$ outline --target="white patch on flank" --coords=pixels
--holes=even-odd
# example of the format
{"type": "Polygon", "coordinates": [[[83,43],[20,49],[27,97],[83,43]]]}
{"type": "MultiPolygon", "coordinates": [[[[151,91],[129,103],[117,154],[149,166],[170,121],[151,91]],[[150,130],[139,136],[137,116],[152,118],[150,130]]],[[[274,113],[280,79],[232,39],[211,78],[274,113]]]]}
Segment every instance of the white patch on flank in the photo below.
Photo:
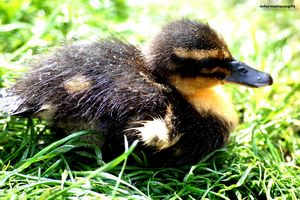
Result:
{"type": "Polygon", "coordinates": [[[154,147],[160,150],[167,148],[177,143],[181,136],[182,135],[178,134],[174,137],[171,137],[171,133],[172,135],[174,130],[173,131],[172,118],[172,107],[170,104],[167,108],[166,113],[164,119],[160,118],[154,118],[153,120],[143,121],[139,123],[140,122],[137,122],[143,126],[139,127],[138,127],[130,129],[128,130],[134,130],[138,131],[138,135],[141,139],[144,144],[148,146],[154,147]]]}
{"type": "Polygon", "coordinates": [[[172,105],[168,105],[166,109],[166,113],[164,117],[164,118],[159,117],[157,118],[153,118],[153,120],[149,120],[133,122],[133,124],[135,124],[139,125],[138,127],[130,128],[125,131],[134,131],[131,133],[137,135],[144,144],[144,145],[154,147],[159,150],[165,149],[172,146],[177,143],[180,138],[181,138],[182,134],[177,134],[173,133],[175,132],[172,122],[173,113],[172,109],[172,105]]]}
{"type": "Polygon", "coordinates": [[[92,84],[90,80],[86,77],[82,75],[76,75],[69,79],[70,80],[65,81],[64,86],[65,90],[70,94],[73,94],[81,92],[86,90],[90,88],[92,84]]]}
{"type": "Polygon", "coordinates": [[[135,128],[135,130],[139,131],[139,134],[141,138],[145,145],[152,146],[154,146],[161,150],[168,147],[170,142],[169,141],[169,131],[167,126],[163,119],[155,119],[151,121],[146,121],[141,124],[144,126],[135,128]]]}

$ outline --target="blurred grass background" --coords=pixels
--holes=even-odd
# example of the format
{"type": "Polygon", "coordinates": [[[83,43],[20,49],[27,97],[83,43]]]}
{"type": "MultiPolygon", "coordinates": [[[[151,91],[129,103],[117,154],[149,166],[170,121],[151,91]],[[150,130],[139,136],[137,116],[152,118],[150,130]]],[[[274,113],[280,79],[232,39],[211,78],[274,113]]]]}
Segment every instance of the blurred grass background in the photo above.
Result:
{"type": "Polygon", "coordinates": [[[59,45],[66,41],[79,40],[95,41],[100,38],[116,35],[144,49],[163,24],[177,18],[188,17],[207,22],[225,38],[232,53],[238,59],[244,61],[254,67],[271,73],[274,79],[274,86],[258,89],[252,89],[231,85],[226,86],[233,96],[242,124],[232,135],[227,148],[217,150],[203,159],[198,165],[164,169],[152,169],[134,166],[125,166],[127,157],[132,149],[130,148],[122,155],[112,162],[104,164],[101,158],[101,149],[92,146],[92,151],[83,151],[80,147],[88,145],[78,140],[79,136],[88,132],[79,132],[62,139],[58,137],[47,129],[44,122],[9,117],[3,113],[0,118],[0,199],[188,199],[300,199],[300,82],[300,10],[292,9],[261,9],[260,4],[293,4],[293,1],[254,1],[232,0],[224,1],[182,0],[164,1],[145,0],[141,1],[129,0],[71,0],[63,2],[58,0],[47,1],[29,0],[1,0],[0,7],[0,87],[10,87],[26,70],[23,63],[33,55],[47,51],[49,47],[59,45]]]}

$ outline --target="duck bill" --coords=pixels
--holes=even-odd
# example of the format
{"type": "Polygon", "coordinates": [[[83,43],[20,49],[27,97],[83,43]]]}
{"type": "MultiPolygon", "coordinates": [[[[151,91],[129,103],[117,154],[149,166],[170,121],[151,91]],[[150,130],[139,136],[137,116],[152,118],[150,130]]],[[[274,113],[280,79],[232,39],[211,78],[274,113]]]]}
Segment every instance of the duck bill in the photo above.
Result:
{"type": "Polygon", "coordinates": [[[256,87],[256,88],[268,85],[272,85],[273,81],[272,77],[267,73],[259,71],[249,66],[244,63],[234,60],[229,63],[229,68],[231,72],[231,73],[225,80],[225,81],[230,83],[234,83],[247,86],[250,87],[256,87]]]}

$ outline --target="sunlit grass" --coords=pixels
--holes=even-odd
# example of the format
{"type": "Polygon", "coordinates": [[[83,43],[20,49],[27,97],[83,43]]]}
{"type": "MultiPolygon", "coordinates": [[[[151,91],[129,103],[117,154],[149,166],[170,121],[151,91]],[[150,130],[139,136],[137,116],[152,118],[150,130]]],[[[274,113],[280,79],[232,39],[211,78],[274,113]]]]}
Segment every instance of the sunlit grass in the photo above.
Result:
{"type": "Polygon", "coordinates": [[[44,122],[14,118],[4,115],[0,116],[0,194],[0,199],[123,199],[296,199],[300,199],[300,82],[300,39],[299,35],[300,13],[295,10],[264,10],[259,8],[259,2],[226,1],[227,3],[200,1],[127,1],[84,1],[80,0],[63,2],[59,1],[29,1],[15,0],[0,3],[0,87],[9,87],[24,71],[23,61],[37,53],[47,51],[47,47],[58,45],[65,41],[76,39],[91,40],[116,34],[139,46],[144,47],[161,25],[173,18],[190,17],[208,22],[223,35],[235,57],[246,62],[250,65],[271,73],[274,79],[274,86],[258,89],[252,89],[228,85],[226,88],[233,96],[242,124],[232,135],[226,148],[217,150],[208,155],[196,165],[177,168],[168,168],[154,169],[128,165],[126,161],[128,156],[136,144],[130,144],[118,158],[106,164],[102,161],[101,149],[80,140],[80,136],[91,133],[84,131],[72,134],[66,137],[50,132],[44,122]]]}

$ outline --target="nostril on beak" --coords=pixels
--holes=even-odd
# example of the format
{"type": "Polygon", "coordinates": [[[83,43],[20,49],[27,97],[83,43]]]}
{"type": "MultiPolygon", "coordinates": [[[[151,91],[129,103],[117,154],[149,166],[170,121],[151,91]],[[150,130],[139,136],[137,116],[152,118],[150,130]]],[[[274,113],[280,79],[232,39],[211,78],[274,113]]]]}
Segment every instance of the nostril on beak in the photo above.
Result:
{"type": "Polygon", "coordinates": [[[238,70],[241,74],[245,74],[248,73],[248,70],[244,67],[240,66],[239,68],[238,66],[238,70]]]}

